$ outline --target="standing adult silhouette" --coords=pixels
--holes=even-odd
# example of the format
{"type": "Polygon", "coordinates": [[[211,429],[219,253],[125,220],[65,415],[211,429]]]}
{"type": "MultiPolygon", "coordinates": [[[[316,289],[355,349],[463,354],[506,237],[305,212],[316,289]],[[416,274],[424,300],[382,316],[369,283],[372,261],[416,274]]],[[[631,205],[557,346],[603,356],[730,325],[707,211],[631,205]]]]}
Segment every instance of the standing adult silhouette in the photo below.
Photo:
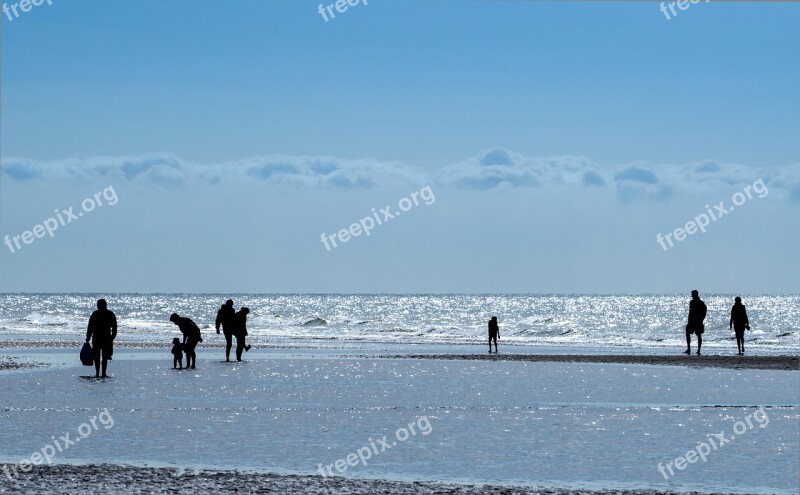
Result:
{"type": "Polygon", "coordinates": [[[744,335],[745,329],[750,330],[749,320],[746,311],[745,305],[742,304],[741,297],[736,296],[734,305],[732,307],[729,329],[733,328],[735,332],[737,343],[738,355],[743,355],[745,350],[744,347],[744,335]]]}
{"type": "Polygon", "coordinates": [[[113,353],[113,342],[117,334],[117,322],[115,314],[107,309],[107,302],[103,299],[99,299],[96,304],[98,309],[92,313],[89,320],[86,337],[86,343],[92,342],[92,354],[96,370],[96,378],[107,378],[107,367],[108,361],[113,353]],[[100,372],[102,362],[102,377],[100,372]]]}
{"type": "Polygon", "coordinates": [[[220,327],[222,327],[223,333],[226,340],[226,348],[225,353],[227,362],[230,362],[230,354],[232,346],[232,340],[235,327],[234,319],[236,312],[233,300],[229,299],[220,309],[217,314],[215,324],[217,334],[220,334],[220,327]]]}
{"type": "Polygon", "coordinates": [[[692,298],[689,307],[688,321],[686,327],[686,335],[687,349],[683,352],[691,355],[691,336],[693,332],[697,337],[698,342],[697,355],[701,355],[702,335],[704,331],[704,322],[707,312],[707,305],[699,298],[699,294],[697,290],[691,291],[692,298]]]}
{"type": "Polygon", "coordinates": [[[494,341],[495,349],[495,353],[499,352],[498,351],[497,346],[497,340],[499,336],[499,327],[497,317],[493,316],[488,323],[488,332],[489,336],[488,340],[489,348],[489,353],[491,353],[492,340],[494,341]]]}

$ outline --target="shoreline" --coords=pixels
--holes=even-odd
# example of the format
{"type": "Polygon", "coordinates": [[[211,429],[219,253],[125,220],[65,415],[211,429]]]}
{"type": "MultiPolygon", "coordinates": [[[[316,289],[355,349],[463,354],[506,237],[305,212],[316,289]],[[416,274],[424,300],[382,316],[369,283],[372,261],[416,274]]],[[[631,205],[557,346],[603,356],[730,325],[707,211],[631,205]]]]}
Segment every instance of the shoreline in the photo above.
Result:
{"type": "MultiPolygon", "coordinates": [[[[58,464],[34,466],[26,473],[21,473],[10,482],[6,470],[11,471],[12,464],[0,464],[4,493],[50,493],[57,487],[57,491],[63,493],[95,493],[100,490],[111,493],[152,493],[209,492],[278,493],[371,495],[375,493],[390,493],[404,495],[532,495],[536,494],[557,495],[654,495],[661,494],[670,495],[684,492],[649,489],[590,489],[445,483],[426,481],[397,481],[359,478],[327,477],[314,475],[259,473],[225,470],[203,470],[125,466],[112,464],[85,465],[58,464]]],[[[713,495],[723,495],[717,491],[713,495]]]]}
{"type": "Polygon", "coordinates": [[[705,368],[744,369],[800,371],[800,356],[778,355],[745,356],[731,355],[643,355],[627,354],[623,355],[585,354],[492,354],[444,354],[382,355],[377,357],[388,359],[422,359],[445,360],[498,361],[533,362],[549,362],[591,364],[619,364],[669,366],[685,366],[705,368]]]}
{"type": "MultiPolygon", "coordinates": [[[[708,354],[698,355],[672,354],[654,354],[649,350],[643,350],[643,354],[576,353],[564,348],[552,353],[503,353],[495,354],[452,352],[434,352],[423,354],[418,352],[396,353],[390,354],[385,351],[365,355],[364,350],[328,347],[322,348],[294,347],[273,344],[259,347],[257,349],[279,351],[258,355],[255,359],[279,358],[280,351],[288,352],[311,351],[313,354],[295,356],[299,358],[315,358],[314,351],[334,351],[336,354],[326,354],[325,358],[358,359],[443,360],[472,361],[496,361],[554,363],[640,365],[661,366],[679,366],[699,368],[740,369],[790,371],[800,371],[800,355],[756,355],[708,354]]],[[[0,355],[0,372],[5,371],[44,368],[51,367],[48,363],[39,361],[36,357],[27,356],[23,359],[10,355],[0,355]]],[[[67,353],[78,353],[73,347],[31,346],[22,345],[5,348],[0,341],[0,352],[6,350],[13,354],[17,351],[24,350],[38,351],[42,350],[63,351],[67,353]]],[[[162,344],[136,343],[132,345],[124,345],[115,346],[115,350],[147,352],[164,348],[162,344]]],[[[222,346],[210,346],[205,349],[222,350],[222,346]]],[[[200,356],[202,360],[209,356],[200,356]]]]}

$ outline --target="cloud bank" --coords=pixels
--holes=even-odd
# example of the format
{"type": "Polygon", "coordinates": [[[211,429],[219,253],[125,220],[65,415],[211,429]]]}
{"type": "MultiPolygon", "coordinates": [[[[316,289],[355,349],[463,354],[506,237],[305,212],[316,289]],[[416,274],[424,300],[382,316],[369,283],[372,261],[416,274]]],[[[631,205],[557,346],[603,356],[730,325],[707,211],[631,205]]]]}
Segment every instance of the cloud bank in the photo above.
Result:
{"type": "Polygon", "coordinates": [[[678,193],[702,193],[712,189],[732,189],[763,179],[768,186],[790,200],[800,203],[800,163],[776,167],[761,167],[707,160],[684,164],[661,164],[639,161],[610,166],[600,165],[583,156],[528,157],[501,147],[494,147],[459,163],[445,166],[431,173],[407,163],[395,161],[380,161],[372,158],[346,159],[327,156],[303,156],[267,155],[218,164],[195,164],[169,153],[156,153],[134,156],[102,157],[76,157],[45,162],[16,157],[4,157],[0,162],[0,174],[14,182],[48,181],[69,179],[86,180],[102,178],[174,186],[198,181],[212,185],[226,181],[243,180],[275,186],[310,188],[365,189],[387,186],[431,184],[465,190],[482,191],[517,189],[551,189],[606,190],[620,201],[668,201],[678,193]]]}
{"type": "Polygon", "coordinates": [[[711,160],[706,160],[684,164],[657,164],[645,161],[639,161],[613,166],[602,166],[583,156],[528,157],[497,147],[485,151],[477,156],[457,164],[444,167],[436,175],[437,181],[442,184],[464,189],[483,190],[525,188],[606,189],[613,192],[620,201],[669,201],[677,192],[702,193],[711,189],[729,189],[750,184],[762,178],[771,189],[780,190],[785,196],[800,202],[800,163],[779,167],[757,167],[711,160]]]}
{"type": "Polygon", "coordinates": [[[324,156],[301,156],[269,155],[220,164],[194,164],[170,153],[154,153],[137,156],[105,157],[81,157],[45,162],[16,157],[3,158],[0,170],[4,176],[19,182],[42,180],[109,178],[130,181],[139,181],[170,186],[197,181],[214,184],[229,180],[246,180],[274,185],[284,185],[302,187],[323,187],[349,189],[370,188],[401,183],[418,184],[425,180],[425,174],[416,167],[399,162],[382,162],[372,159],[350,160],[324,156]]]}

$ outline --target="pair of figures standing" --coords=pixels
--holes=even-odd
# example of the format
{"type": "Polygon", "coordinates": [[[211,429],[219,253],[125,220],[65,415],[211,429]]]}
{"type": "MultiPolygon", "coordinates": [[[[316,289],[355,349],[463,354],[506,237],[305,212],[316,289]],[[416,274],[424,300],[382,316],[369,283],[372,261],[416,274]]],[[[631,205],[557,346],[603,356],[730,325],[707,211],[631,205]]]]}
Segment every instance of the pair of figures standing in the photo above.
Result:
{"type": "MultiPolygon", "coordinates": [[[[704,322],[707,312],[707,306],[700,298],[697,290],[693,290],[691,294],[692,298],[689,309],[688,321],[686,327],[686,335],[687,349],[683,352],[691,355],[691,335],[696,334],[698,343],[697,355],[701,355],[702,337],[704,330],[704,322]]],[[[750,329],[749,322],[745,307],[741,301],[741,297],[736,296],[734,305],[731,310],[731,315],[729,323],[729,328],[733,328],[736,335],[738,354],[743,356],[744,352],[744,331],[750,329]]]]}
{"type": "Polygon", "coordinates": [[[238,311],[235,310],[233,300],[229,299],[220,309],[217,314],[215,325],[217,334],[219,334],[221,327],[226,340],[226,361],[230,362],[230,354],[232,346],[232,340],[235,335],[237,341],[236,352],[236,358],[238,362],[242,361],[242,352],[250,350],[251,346],[246,344],[246,337],[248,334],[246,326],[246,319],[250,311],[248,307],[243,307],[238,311]]]}

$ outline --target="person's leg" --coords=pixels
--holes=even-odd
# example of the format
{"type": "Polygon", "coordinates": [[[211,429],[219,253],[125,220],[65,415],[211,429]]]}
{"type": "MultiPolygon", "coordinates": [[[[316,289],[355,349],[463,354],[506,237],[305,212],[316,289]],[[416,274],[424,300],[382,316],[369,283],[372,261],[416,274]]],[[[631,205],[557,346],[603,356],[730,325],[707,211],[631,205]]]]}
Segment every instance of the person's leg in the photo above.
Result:
{"type": "Polygon", "coordinates": [[[226,343],[226,361],[230,361],[230,354],[232,347],[232,341],[233,335],[227,332],[225,333],[226,343]]]}
{"type": "Polygon", "coordinates": [[[702,341],[702,333],[697,333],[697,338],[698,342],[697,347],[697,355],[700,355],[701,351],[702,341]]]}
{"type": "Polygon", "coordinates": [[[685,352],[684,350],[684,353],[689,354],[691,353],[691,334],[688,330],[686,333],[686,338],[687,348],[685,352]]]}
{"type": "Polygon", "coordinates": [[[242,361],[242,355],[244,347],[244,337],[237,336],[236,351],[236,355],[237,361],[242,361]]]}
{"type": "Polygon", "coordinates": [[[92,345],[92,354],[95,366],[96,372],[96,378],[100,378],[100,346],[96,345],[92,345]]]}
{"type": "Polygon", "coordinates": [[[104,347],[102,349],[102,378],[106,378],[107,376],[108,354],[108,348],[104,347]]]}
{"type": "Polygon", "coordinates": [[[495,349],[495,353],[499,352],[498,351],[497,342],[497,338],[496,334],[492,336],[492,340],[494,341],[495,349]]]}
{"type": "Polygon", "coordinates": [[[492,336],[490,333],[488,339],[489,353],[493,352],[492,351],[492,347],[491,349],[492,343],[492,336]]]}

